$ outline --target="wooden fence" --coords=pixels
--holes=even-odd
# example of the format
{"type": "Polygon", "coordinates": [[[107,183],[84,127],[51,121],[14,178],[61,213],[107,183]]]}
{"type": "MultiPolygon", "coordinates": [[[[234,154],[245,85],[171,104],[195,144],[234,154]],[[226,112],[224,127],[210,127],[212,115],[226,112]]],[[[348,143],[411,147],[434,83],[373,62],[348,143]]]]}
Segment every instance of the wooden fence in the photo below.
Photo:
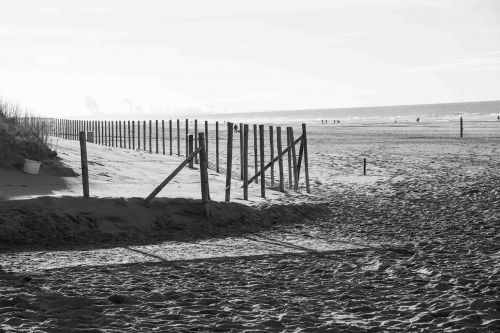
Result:
{"type": "MultiPolygon", "coordinates": [[[[278,126],[263,125],[223,122],[223,126],[217,121],[210,123],[204,120],[204,126],[197,120],[127,120],[85,120],[51,119],[43,118],[42,121],[47,129],[49,135],[70,140],[79,140],[79,132],[85,132],[88,143],[124,149],[142,150],[154,154],[158,154],[187,157],[194,151],[199,151],[199,133],[204,133],[204,153],[208,167],[217,172],[226,174],[226,201],[230,201],[231,180],[242,180],[244,199],[248,199],[248,185],[252,182],[260,184],[261,197],[266,197],[266,189],[270,188],[281,191],[289,190],[310,192],[306,124],[302,124],[299,135],[290,127],[282,128],[278,126]],[[302,180],[300,176],[302,170],[304,175],[302,180]]],[[[199,154],[195,154],[190,163],[199,164],[199,154]]]]}

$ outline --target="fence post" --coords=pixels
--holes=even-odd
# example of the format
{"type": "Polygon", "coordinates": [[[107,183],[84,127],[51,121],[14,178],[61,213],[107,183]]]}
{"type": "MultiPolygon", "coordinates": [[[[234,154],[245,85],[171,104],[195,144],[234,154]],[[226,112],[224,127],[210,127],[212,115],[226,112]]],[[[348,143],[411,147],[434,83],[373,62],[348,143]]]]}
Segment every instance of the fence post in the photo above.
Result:
{"type": "Polygon", "coordinates": [[[209,161],[208,157],[209,151],[209,143],[208,138],[209,140],[208,133],[208,121],[205,121],[205,140],[206,148],[205,153],[207,161],[207,167],[208,165],[208,161],[209,161]]]}
{"type": "Polygon", "coordinates": [[[259,129],[260,149],[260,162],[261,178],[261,197],[265,199],[265,185],[266,187],[265,178],[265,171],[264,166],[265,168],[264,159],[264,125],[259,125],[259,129]]]}
{"type": "Polygon", "coordinates": [[[152,152],[152,120],[149,120],[149,151],[151,155],[152,152]]]}
{"type": "Polygon", "coordinates": [[[308,157],[307,140],[306,125],[304,122],[302,125],[303,139],[302,137],[303,146],[303,150],[304,168],[306,185],[306,189],[307,193],[310,193],[309,171],[308,164],[308,157]]]}
{"type": "Polygon", "coordinates": [[[170,155],[172,155],[173,151],[172,153],[173,147],[173,142],[172,138],[173,140],[172,127],[172,121],[170,118],[169,123],[169,141],[170,155]]]}
{"type": "Polygon", "coordinates": [[[111,137],[112,147],[115,147],[116,137],[115,128],[116,130],[117,125],[116,121],[112,121],[111,124],[111,137]]]}
{"type": "Polygon", "coordinates": [[[86,135],[85,131],[80,131],[79,135],[81,154],[82,177],[83,187],[83,194],[84,198],[89,198],[89,189],[88,168],[87,156],[86,141],[86,135]]]}
{"type": "Polygon", "coordinates": [[[156,141],[156,154],[158,154],[159,150],[159,145],[158,128],[158,120],[155,120],[155,125],[156,141]]]}
{"type": "Polygon", "coordinates": [[[291,146],[292,154],[293,167],[294,185],[294,190],[297,191],[299,190],[299,177],[297,165],[297,159],[295,145],[295,141],[293,133],[293,129],[294,128],[290,127],[290,140],[292,147],[291,146]]]}
{"type": "Polygon", "coordinates": [[[137,127],[138,143],[138,150],[141,150],[141,146],[140,133],[141,133],[140,130],[140,123],[139,119],[137,123],[138,129],[137,127]]]}
{"type": "Polygon", "coordinates": [[[217,120],[215,124],[216,126],[216,172],[219,173],[219,124],[217,120]]]}
{"type": "Polygon", "coordinates": [[[244,157],[243,159],[244,141],[244,130],[243,125],[244,124],[240,123],[239,131],[240,135],[240,172],[242,181],[244,179],[243,170],[243,163],[244,157]]]}
{"type": "MultiPolygon", "coordinates": [[[[288,188],[291,189],[293,188],[292,171],[291,151],[291,149],[289,149],[287,153],[288,163],[288,188]]],[[[287,132],[287,146],[288,148],[291,144],[290,135],[290,127],[288,127],[286,128],[287,132]]]]}
{"type": "Polygon", "coordinates": [[[366,158],[364,158],[363,161],[363,175],[366,175],[366,158]]]}
{"type": "Polygon", "coordinates": [[[270,156],[272,163],[270,170],[271,176],[271,187],[274,187],[274,144],[273,140],[274,140],[273,136],[274,136],[273,130],[273,126],[269,126],[269,130],[270,148],[270,156]]]}
{"type": "Polygon", "coordinates": [[[205,150],[204,133],[199,133],[200,151],[200,173],[201,183],[202,201],[205,211],[205,215],[207,218],[210,216],[209,205],[209,191],[208,174],[207,159],[205,155],[206,154],[205,150]]]}
{"type": "Polygon", "coordinates": [[[280,178],[280,191],[283,192],[285,191],[285,182],[283,172],[283,157],[282,155],[283,151],[281,143],[281,127],[277,126],[279,127],[276,127],[276,143],[278,150],[278,167],[280,178]]]}
{"type": "MultiPolygon", "coordinates": [[[[199,120],[195,119],[194,127],[195,135],[195,139],[194,137],[195,143],[195,149],[199,148],[198,147],[198,121],[199,120]]],[[[198,157],[196,154],[195,159],[195,163],[198,164],[198,157]]]]}
{"type": "Polygon", "coordinates": [[[244,200],[248,200],[248,124],[244,124],[244,131],[243,138],[244,136],[243,149],[243,171],[244,191],[244,200]]]}
{"type": "MultiPolygon", "coordinates": [[[[189,143],[188,145],[189,147],[189,157],[192,154],[193,150],[193,135],[189,135],[188,139],[189,143]]],[[[190,168],[194,168],[193,161],[193,159],[192,158],[189,162],[189,166],[190,168]]]]}
{"type": "Polygon", "coordinates": [[[180,121],[181,120],[177,119],[177,156],[180,156],[180,121]]]}
{"type": "MultiPolygon", "coordinates": [[[[257,139],[257,125],[255,124],[253,125],[254,141],[253,147],[254,149],[254,166],[255,170],[254,174],[255,174],[259,171],[258,166],[258,153],[257,144],[258,146],[257,139]]],[[[258,177],[255,178],[255,183],[258,183],[258,177]]]]}
{"type": "Polygon", "coordinates": [[[232,159],[233,137],[233,125],[230,121],[227,124],[227,152],[226,156],[227,160],[226,165],[226,180],[225,197],[225,201],[228,202],[230,201],[231,182],[232,170],[232,159]]]}
{"type": "Polygon", "coordinates": [[[131,149],[135,150],[135,121],[130,122],[130,121],[127,122],[128,130],[128,141],[129,143],[128,148],[131,149]],[[131,133],[132,131],[132,135],[131,133]]]}
{"type": "Polygon", "coordinates": [[[146,151],[147,151],[146,138],[146,131],[147,129],[146,122],[144,119],[143,124],[143,150],[146,151]]]}
{"type": "Polygon", "coordinates": [[[186,157],[189,156],[189,120],[187,119],[185,119],[185,143],[186,143],[185,147],[185,151],[186,157]]]}
{"type": "Polygon", "coordinates": [[[460,117],[460,138],[463,138],[463,117],[460,117]]]}
{"type": "Polygon", "coordinates": [[[122,121],[119,121],[119,136],[120,148],[123,148],[122,135],[122,121]]]}
{"type": "Polygon", "coordinates": [[[164,156],[165,154],[165,130],[164,121],[162,118],[162,150],[164,156]]]}

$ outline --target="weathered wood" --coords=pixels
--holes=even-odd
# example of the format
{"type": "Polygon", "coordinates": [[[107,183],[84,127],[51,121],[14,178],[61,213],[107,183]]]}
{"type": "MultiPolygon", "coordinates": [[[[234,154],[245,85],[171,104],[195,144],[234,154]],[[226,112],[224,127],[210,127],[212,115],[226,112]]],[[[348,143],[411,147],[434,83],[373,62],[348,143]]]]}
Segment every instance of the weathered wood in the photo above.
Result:
{"type": "MultiPolygon", "coordinates": [[[[288,150],[287,156],[288,176],[288,188],[291,189],[293,188],[293,178],[292,174],[293,172],[291,158],[291,152],[292,151],[288,150]]],[[[287,146],[290,146],[290,133],[289,131],[290,127],[287,127],[287,146]]]]}
{"type": "Polygon", "coordinates": [[[156,145],[156,149],[155,151],[157,155],[159,152],[159,141],[158,124],[158,120],[155,120],[155,130],[156,138],[155,136],[156,145]]]}
{"type": "MultiPolygon", "coordinates": [[[[188,157],[193,151],[193,135],[189,135],[188,138],[189,143],[188,144],[189,149],[189,153],[188,157]]],[[[193,161],[193,159],[191,159],[189,163],[189,167],[192,168],[194,168],[193,161]]]]}
{"type": "Polygon", "coordinates": [[[141,130],[140,125],[140,121],[137,121],[137,128],[138,144],[138,150],[141,150],[141,140],[140,136],[141,130]]]}
{"type": "Polygon", "coordinates": [[[233,139],[233,125],[230,121],[227,124],[227,152],[226,156],[227,160],[226,165],[226,178],[225,197],[225,201],[228,202],[230,201],[231,184],[232,166],[232,161],[233,139]]]}
{"type": "Polygon", "coordinates": [[[162,120],[162,150],[164,156],[165,154],[165,127],[164,120],[162,120]]]}
{"type": "Polygon", "coordinates": [[[119,142],[120,148],[123,148],[122,133],[122,122],[120,119],[119,124],[119,142]]]}
{"type": "Polygon", "coordinates": [[[240,123],[239,131],[240,135],[240,143],[239,141],[240,147],[240,168],[241,180],[243,180],[243,153],[244,143],[243,145],[244,137],[244,130],[243,125],[244,124],[240,123]]]}
{"type": "Polygon", "coordinates": [[[169,120],[169,154],[172,155],[173,153],[173,131],[172,133],[173,128],[172,124],[172,120],[169,120]]]}
{"type": "MultiPolygon", "coordinates": [[[[257,126],[255,123],[253,126],[253,131],[254,137],[253,135],[254,143],[253,141],[254,165],[254,173],[256,173],[259,171],[258,164],[258,154],[257,131],[257,126]]],[[[255,183],[258,183],[258,178],[255,178],[255,183]]]]}
{"type": "Polygon", "coordinates": [[[463,117],[460,117],[460,138],[463,138],[463,117]]]}
{"type": "Polygon", "coordinates": [[[81,157],[82,176],[83,190],[83,194],[84,198],[89,198],[89,188],[88,167],[87,157],[86,140],[86,135],[85,131],[80,131],[79,136],[80,143],[81,157]]]}
{"type": "Polygon", "coordinates": [[[152,153],[152,120],[149,120],[149,153],[152,153]]]}
{"type": "Polygon", "coordinates": [[[144,119],[143,124],[143,150],[145,151],[147,150],[146,141],[146,131],[147,129],[146,122],[144,119]]]}
{"type": "Polygon", "coordinates": [[[366,158],[364,158],[363,161],[363,175],[366,175],[366,158]]]}
{"type": "MultiPolygon", "coordinates": [[[[271,161],[275,160],[274,159],[274,139],[273,126],[269,126],[269,130],[270,148],[270,157],[271,161]]],[[[271,165],[270,169],[271,183],[271,187],[274,187],[275,183],[274,166],[274,162],[273,161],[271,165]]]]}
{"type": "Polygon", "coordinates": [[[196,150],[177,167],[160,185],[144,200],[147,205],[165,186],[183,169],[195,155],[199,153],[201,149],[197,149],[199,150],[196,150]]]}
{"type": "Polygon", "coordinates": [[[302,125],[302,135],[303,149],[304,165],[304,169],[306,185],[306,189],[307,193],[310,193],[310,183],[309,174],[308,157],[307,138],[307,134],[306,125],[304,122],[302,125]]]}
{"type": "Polygon", "coordinates": [[[205,151],[206,145],[204,135],[204,133],[199,133],[199,138],[200,148],[199,146],[200,154],[200,175],[201,183],[202,201],[205,211],[205,215],[207,218],[210,216],[209,205],[210,195],[209,191],[208,172],[208,167],[206,153],[206,149],[205,151]]]}
{"type": "MultiPolygon", "coordinates": [[[[295,144],[293,144],[291,149],[292,153],[293,170],[294,182],[294,190],[297,191],[299,190],[299,177],[297,165],[297,157],[296,153],[295,144]]],[[[291,142],[295,142],[294,138],[293,129],[294,128],[290,127],[290,140],[291,142]]]]}
{"type": "MultiPolygon", "coordinates": [[[[194,121],[194,131],[195,139],[194,137],[195,143],[195,149],[199,148],[198,147],[198,121],[196,118],[194,121]]],[[[194,160],[197,165],[198,163],[198,155],[197,157],[196,155],[194,160]]]]}
{"type": "Polygon", "coordinates": [[[209,157],[208,159],[209,149],[209,144],[208,127],[208,121],[205,121],[205,142],[206,146],[205,151],[206,154],[205,155],[207,160],[207,164],[208,166],[209,157]]]}
{"type": "MultiPolygon", "coordinates": [[[[265,165],[264,170],[263,168],[264,171],[271,167],[272,164],[279,160],[279,158],[283,156],[288,153],[291,148],[292,148],[291,145],[284,150],[280,153],[278,151],[278,156],[275,157],[274,160],[265,165]]],[[[249,179],[249,182],[251,182],[256,178],[254,177],[259,177],[261,174],[262,170],[258,170],[260,171],[258,172],[249,179]]],[[[302,136],[299,137],[299,138],[295,140],[295,144],[302,140],[302,136]]],[[[281,142],[281,127],[280,129],[280,135],[279,137],[281,142]]]]}
{"type": "Polygon", "coordinates": [[[284,153],[282,151],[281,129],[281,127],[278,127],[276,128],[277,140],[277,150],[278,156],[277,156],[279,163],[278,168],[279,166],[279,188],[281,192],[284,192],[284,177],[283,162],[283,158],[282,158],[284,153]]]}
{"type": "Polygon", "coordinates": [[[301,165],[303,157],[303,152],[304,146],[303,148],[304,140],[301,140],[300,145],[298,157],[297,168],[299,176],[299,180],[300,178],[300,173],[301,165]]]}
{"type": "Polygon", "coordinates": [[[246,124],[244,125],[243,136],[243,178],[244,184],[243,188],[244,194],[244,200],[248,200],[248,183],[249,185],[248,178],[248,125],[246,124]]]}
{"type": "Polygon", "coordinates": [[[265,199],[265,185],[266,187],[265,179],[265,175],[264,162],[265,164],[264,157],[265,153],[264,148],[264,125],[259,125],[259,131],[260,151],[260,162],[261,178],[261,197],[265,199]]]}
{"type": "Polygon", "coordinates": [[[216,126],[216,172],[218,173],[220,172],[219,167],[219,123],[217,120],[215,124],[216,126]]]}
{"type": "Polygon", "coordinates": [[[185,133],[186,149],[186,153],[185,151],[186,157],[189,155],[189,123],[188,119],[185,119],[185,133]]]}
{"type": "Polygon", "coordinates": [[[180,135],[180,121],[181,120],[177,119],[177,156],[180,156],[180,138],[181,140],[180,135]]]}

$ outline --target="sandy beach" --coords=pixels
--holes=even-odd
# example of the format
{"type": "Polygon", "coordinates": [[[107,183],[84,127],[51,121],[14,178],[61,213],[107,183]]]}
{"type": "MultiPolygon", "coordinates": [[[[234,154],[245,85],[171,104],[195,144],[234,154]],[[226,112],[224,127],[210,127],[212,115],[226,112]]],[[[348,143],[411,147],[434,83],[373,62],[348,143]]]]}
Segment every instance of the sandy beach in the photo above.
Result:
{"type": "MultiPolygon", "coordinates": [[[[259,198],[259,184],[251,184],[249,202],[242,200],[241,181],[232,181],[232,204],[223,204],[225,176],[209,170],[213,216],[207,220],[202,217],[199,189],[199,170],[186,168],[173,183],[168,185],[149,209],[140,202],[180,162],[181,158],[89,144],[91,200],[81,199],[80,177],[31,176],[7,169],[0,172],[6,184],[0,191],[0,332],[292,332],[426,332],[494,332],[500,330],[500,150],[500,122],[466,122],[465,137],[460,140],[456,122],[372,124],[309,125],[308,132],[312,194],[268,190],[268,199],[259,198]],[[363,158],[367,159],[367,175],[363,175],[363,158]]],[[[77,141],[54,140],[53,144],[65,163],[79,172],[79,147],[77,141]]]]}

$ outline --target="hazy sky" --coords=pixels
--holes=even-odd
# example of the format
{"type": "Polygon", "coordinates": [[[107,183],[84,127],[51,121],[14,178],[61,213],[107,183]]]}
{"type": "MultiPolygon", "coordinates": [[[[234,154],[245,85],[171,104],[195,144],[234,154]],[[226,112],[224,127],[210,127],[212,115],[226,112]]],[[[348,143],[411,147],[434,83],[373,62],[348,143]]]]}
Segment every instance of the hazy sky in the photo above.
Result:
{"type": "Polygon", "coordinates": [[[0,0],[0,96],[29,107],[38,113],[61,116],[142,112],[172,113],[190,109],[208,111],[253,111],[486,100],[500,99],[500,1],[380,0],[375,1],[267,0],[238,1],[202,0],[136,1],[128,0],[42,1],[0,0]]]}

